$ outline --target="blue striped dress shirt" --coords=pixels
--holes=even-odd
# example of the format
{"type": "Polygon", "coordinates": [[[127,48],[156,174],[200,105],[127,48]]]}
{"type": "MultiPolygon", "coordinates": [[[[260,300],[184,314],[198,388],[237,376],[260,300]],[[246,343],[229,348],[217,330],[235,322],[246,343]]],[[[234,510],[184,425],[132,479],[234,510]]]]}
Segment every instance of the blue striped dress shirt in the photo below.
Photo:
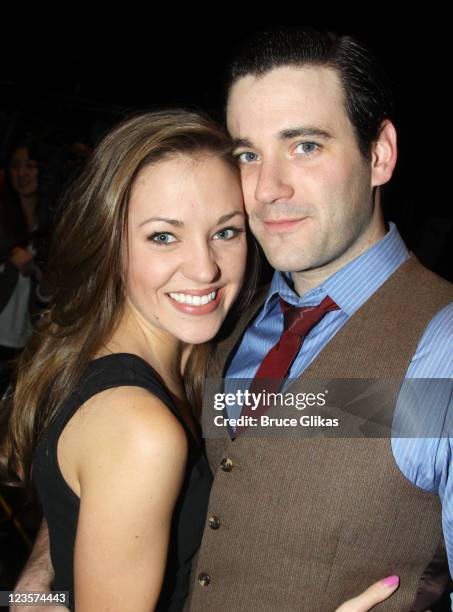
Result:
{"type": "MultiPolygon", "coordinates": [[[[290,378],[297,378],[311,363],[334,335],[365,302],[410,255],[394,224],[390,224],[390,228],[386,236],[361,255],[338,271],[317,287],[309,291],[301,297],[292,289],[289,276],[275,272],[263,307],[251,326],[247,330],[227,371],[227,389],[232,388],[233,379],[252,379],[265,355],[279,339],[283,329],[283,318],[279,305],[279,296],[294,306],[317,306],[328,294],[341,308],[328,313],[306,337],[289,373],[290,378]]],[[[453,575],[453,473],[448,474],[452,456],[453,438],[445,434],[439,437],[392,437],[392,448],[395,461],[402,473],[415,485],[425,490],[439,495],[442,505],[442,521],[451,574],[453,575]]],[[[453,411],[453,398],[451,381],[453,377],[453,302],[436,314],[426,328],[406,373],[406,379],[443,379],[436,395],[436,405],[429,414],[430,422],[437,420],[445,433],[445,421],[450,422],[449,431],[453,433],[451,426],[453,411]],[[450,380],[445,386],[445,378],[450,380]]],[[[395,422],[399,417],[404,421],[404,404],[401,393],[395,414],[395,422]]],[[[229,417],[238,417],[241,409],[238,405],[228,409],[229,417]]]]}

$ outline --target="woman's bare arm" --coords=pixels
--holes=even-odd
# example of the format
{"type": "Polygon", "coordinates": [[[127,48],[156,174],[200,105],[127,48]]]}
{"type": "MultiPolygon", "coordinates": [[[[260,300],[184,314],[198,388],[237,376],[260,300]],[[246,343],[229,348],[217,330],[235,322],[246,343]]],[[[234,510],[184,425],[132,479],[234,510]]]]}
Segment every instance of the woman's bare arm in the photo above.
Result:
{"type": "Polygon", "coordinates": [[[187,439],[181,425],[161,401],[144,390],[124,387],[97,396],[97,406],[86,407],[82,415],[84,432],[78,467],[81,499],[74,560],[76,611],[81,612],[116,612],[146,612],[153,610],[159,596],[164,575],[172,515],[184,475],[187,450],[187,439]]]}

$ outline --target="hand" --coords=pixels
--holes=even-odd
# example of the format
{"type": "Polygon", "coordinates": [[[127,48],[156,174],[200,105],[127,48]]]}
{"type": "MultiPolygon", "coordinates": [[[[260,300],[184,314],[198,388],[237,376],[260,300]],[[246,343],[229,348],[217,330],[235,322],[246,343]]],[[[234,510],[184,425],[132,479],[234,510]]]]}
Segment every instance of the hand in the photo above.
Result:
{"type": "Polygon", "coordinates": [[[335,612],[366,612],[371,609],[376,605],[386,599],[395,592],[399,585],[399,580],[398,576],[390,576],[375,583],[358,596],[351,599],[342,604],[335,612]]]}
{"type": "Polygon", "coordinates": [[[10,262],[25,276],[30,276],[34,271],[33,256],[28,250],[21,247],[14,247],[11,252],[10,258],[10,262]]]}

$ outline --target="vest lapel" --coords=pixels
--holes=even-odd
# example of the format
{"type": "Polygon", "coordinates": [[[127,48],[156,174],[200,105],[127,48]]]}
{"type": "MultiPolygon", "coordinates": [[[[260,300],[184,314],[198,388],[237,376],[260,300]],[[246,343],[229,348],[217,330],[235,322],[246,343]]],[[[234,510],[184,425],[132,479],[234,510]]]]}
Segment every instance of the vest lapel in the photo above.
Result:
{"type": "Polygon", "coordinates": [[[242,315],[237,321],[230,323],[230,327],[228,335],[223,339],[218,342],[213,358],[213,362],[209,374],[211,376],[223,376],[227,361],[231,354],[233,354],[243,335],[246,329],[258,314],[262,307],[269,289],[268,285],[259,290],[253,301],[247,308],[242,315]]]}
{"type": "MultiPolygon", "coordinates": [[[[233,354],[235,349],[239,343],[246,329],[257,315],[262,307],[268,292],[269,286],[265,286],[258,292],[253,301],[246,309],[241,317],[230,325],[229,332],[223,339],[218,342],[214,353],[211,358],[208,373],[209,378],[223,379],[224,374],[228,359],[233,354]]],[[[227,428],[221,428],[224,437],[206,439],[206,451],[211,466],[218,466],[225,453],[228,446],[233,440],[229,437],[227,428]]],[[[224,386],[222,380],[221,385],[221,389],[223,391],[224,386]]],[[[208,414],[212,414],[211,409],[208,414]]],[[[203,409],[206,410],[205,404],[203,409]]]]}

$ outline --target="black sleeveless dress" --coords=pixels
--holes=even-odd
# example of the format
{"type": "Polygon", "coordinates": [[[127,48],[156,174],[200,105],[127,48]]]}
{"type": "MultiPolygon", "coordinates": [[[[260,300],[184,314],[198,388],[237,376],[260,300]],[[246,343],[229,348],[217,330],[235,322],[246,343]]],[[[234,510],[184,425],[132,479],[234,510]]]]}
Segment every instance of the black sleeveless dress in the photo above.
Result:
{"type": "Polygon", "coordinates": [[[60,470],[57,458],[57,443],[62,430],[81,405],[94,395],[107,389],[122,386],[136,386],[146,389],[163,401],[178,419],[186,431],[189,445],[187,467],[181,493],[174,511],[166,572],[157,610],[175,612],[182,609],[189,590],[191,562],[201,542],[212,477],[205,455],[195,441],[178,411],[173,400],[153,369],[143,360],[136,355],[121,353],[99,358],[89,363],[76,389],[64,402],[59,412],[46,431],[36,448],[33,467],[33,475],[49,529],[51,558],[55,572],[53,588],[58,591],[70,591],[70,610],[74,609],[73,557],[80,498],[70,489],[60,470]]]}

